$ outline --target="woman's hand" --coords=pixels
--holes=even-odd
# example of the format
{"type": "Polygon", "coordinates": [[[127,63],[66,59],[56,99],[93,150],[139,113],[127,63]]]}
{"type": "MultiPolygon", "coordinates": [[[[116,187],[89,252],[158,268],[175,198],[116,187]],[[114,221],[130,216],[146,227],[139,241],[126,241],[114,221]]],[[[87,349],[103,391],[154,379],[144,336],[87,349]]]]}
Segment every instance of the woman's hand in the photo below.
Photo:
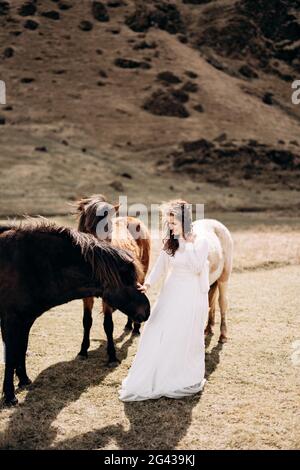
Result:
{"type": "Polygon", "coordinates": [[[143,284],[137,283],[137,286],[138,290],[145,294],[150,286],[147,283],[142,285],[143,284]]]}

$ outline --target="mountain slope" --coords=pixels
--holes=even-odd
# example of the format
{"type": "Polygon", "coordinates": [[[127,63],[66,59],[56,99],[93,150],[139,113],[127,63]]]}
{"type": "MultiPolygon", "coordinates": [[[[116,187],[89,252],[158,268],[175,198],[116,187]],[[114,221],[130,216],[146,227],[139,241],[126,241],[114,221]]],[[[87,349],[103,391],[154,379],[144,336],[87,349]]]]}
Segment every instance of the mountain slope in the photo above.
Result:
{"type": "Polygon", "coordinates": [[[180,187],[181,195],[207,203],[210,208],[233,208],[247,205],[268,208],[295,205],[295,193],[299,188],[299,108],[291,103],[291,83],[299,71],[299,55],[293,52],[298,50],[298,31],[299,1],[256,2],[256,10],[250,7],[249,1],[130,1],[80,2],[70,1],[22,1],[0,2],[0,78],[7,84],[7,105],[0,108],[3,123],[0,127],[0,190],[2,215],[22,212],[61,213],[68,211],[66,203],[83,194],[102,191],[114,198],[120,193],[128,194],[131,200],[149,202],[176,196],[180,187]],[[186,143],[202,140],[208,141],[205,152],[201,146],[195,150],[186,143]],[[276,27],[268,28],[268,22],[276,18],[276,27]]]}

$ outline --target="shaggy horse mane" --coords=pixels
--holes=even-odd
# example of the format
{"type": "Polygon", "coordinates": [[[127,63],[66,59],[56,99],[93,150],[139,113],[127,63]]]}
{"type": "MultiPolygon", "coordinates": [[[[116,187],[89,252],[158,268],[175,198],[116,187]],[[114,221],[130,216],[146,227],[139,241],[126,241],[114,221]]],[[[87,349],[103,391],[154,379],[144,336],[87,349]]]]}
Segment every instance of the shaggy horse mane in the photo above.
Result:
{"type": "Polygon", "coordinates": [[[29,235],[34,234],[44,234],[57,236],[71,242],[73,246],[79,247],[82,255],[87,263],[90,265],[95,276],[102,284],[109,283],[110,287],[117,288],[125,285],[120,276],[120,262],[124,262],[133,266],[133,270],[134,280],[137,281],[137,269],[134,259],[130,253],[125,250],[113,247],[106,241],[101,242],[96,237],[91,234],[79,232],[78,230],[66,227],[60,226],[42,217],[33,218],[31,217],[26,217],[26,222],[23,221],[4,226],[0,225],[0,234],[8,232],[6,239],[13,237],[19,234],[29,235]]]}

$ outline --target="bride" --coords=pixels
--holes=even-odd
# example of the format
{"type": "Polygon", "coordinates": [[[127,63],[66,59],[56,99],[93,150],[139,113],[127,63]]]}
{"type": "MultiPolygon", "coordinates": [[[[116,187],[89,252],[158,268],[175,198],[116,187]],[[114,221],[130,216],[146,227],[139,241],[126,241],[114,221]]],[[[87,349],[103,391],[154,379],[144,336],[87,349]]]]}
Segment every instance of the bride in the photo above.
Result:
{"type": "Polygon", "coordinates": [[[149,319],[145,325],[139,341],[137,353],[127,376],[122,382],[118,397],[123,401],[138,401],[163,397],[178,398],[194,394],[202,390],[205,382],[205,357],[204,330],[208,315],[209,270],[208,253],[208,241],[202,236],[193,233],[190,205],[186,201],[176,200],[168,203],[163,217],[169,233],[163,241],[163,246],[153,268],[143,284],[138,287],[144,293],[163,276],[165,277],[164,283],[149,319]]]}

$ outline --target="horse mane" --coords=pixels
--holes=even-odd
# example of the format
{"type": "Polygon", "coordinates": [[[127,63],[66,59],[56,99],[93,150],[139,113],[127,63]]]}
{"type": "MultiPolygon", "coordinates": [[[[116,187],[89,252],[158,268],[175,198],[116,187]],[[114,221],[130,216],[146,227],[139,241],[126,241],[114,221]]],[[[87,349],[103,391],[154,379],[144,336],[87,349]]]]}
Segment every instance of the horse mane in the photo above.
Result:
{"type": "MultiPolygon", "coordinates": [[[[112,210],[113,205],[109,203],[104,195],[100,194],[95,194],[88,197],[81,198],[72,205],[75,207],[76,212],[79,217],[78,224],[78,230],[81,232],[93,234],[97,239],[95,221],[98,211],[100,208],[103,214],[107,211],[107,213],[112,210]]],[[[122,237],[115,236],[113,231],[112,246],[126,251],[133,255],[133,261],[137,274],[137,278],[141,283],[143,280],[145,275],[145,271],[142,263],[140,259],[139,247],[132,236],[127,227],[127,218],[119,217],[117,219],[113,219],[114,228],[119,227],[119,236],[121,232],[122,237]]]]}
{"type": "Polygon", "coordinates": [[[79,232],[78,230],[58,225],[42,217],[34,218],[30,217],[26,217],[26,223],[21,222],[10,226],[0,226],[0,234],[6,231],[11,231],[10,236],[21,233],[25,235],[30,234],[39,233],[57,236],[71,242],[75,246],[79,247],[82,255],[87,263],[91,266],[94,275],[101,283],[108,282],[112,288],[119,288],[125,285],[120,276],[120,262],[124,262],[129,265],[133,265],[133,281],[137,281],[138,275],[134,259],[131,254],[126,251],[119,248],[113,247],[108,243],[99,241],[96,237],[91,234],[79,232]]]}
{"type": "Polygon", "coordinates": [[[112,209],[112,205],[108,203],[108,202],[104,195],[100,194],[95,194],[88,197],[81,198],[73,204],[74,209],[75,207],[75,212],[78,216],[78,229],[80,232],[91,233],[96,236],[95,226],[94,223],[97,212],[101,207],[103,213],[108,212],[112,209]]]}

